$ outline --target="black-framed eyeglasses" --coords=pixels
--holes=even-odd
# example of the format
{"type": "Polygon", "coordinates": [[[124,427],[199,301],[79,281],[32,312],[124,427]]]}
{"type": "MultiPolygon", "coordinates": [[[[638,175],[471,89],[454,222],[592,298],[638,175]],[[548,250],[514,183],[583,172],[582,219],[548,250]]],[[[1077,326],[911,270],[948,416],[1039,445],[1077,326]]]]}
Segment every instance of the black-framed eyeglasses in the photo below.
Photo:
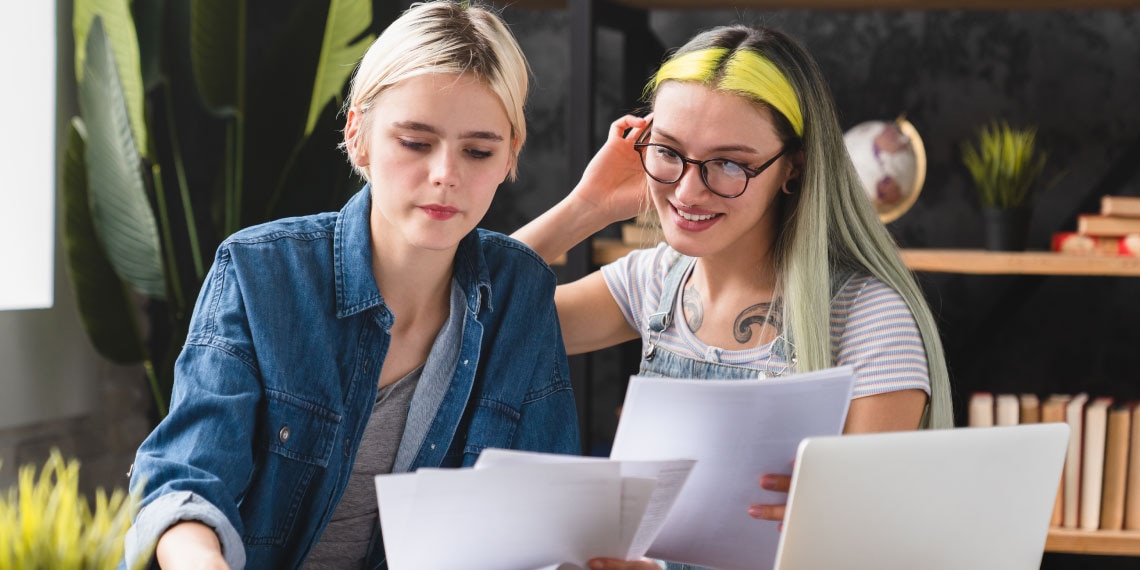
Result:
{"type": "Polygon", "coordinates": [[[736,198],[744,193],[750,180],[763,172],[788,151],[789,145],[784,145],[776,155],[756,168],[750,168],[737,162],[721,158],[697,160],[686,157],[675,149],[663,144],[642,142],[648,138],[650,130],[646,129],[634,146],[640,155],[643,168],[650,177],[662,184],[675,184],[683,177],[689,164],[699,167],[701,179],[710,192],[725,198],[736,198]]]}

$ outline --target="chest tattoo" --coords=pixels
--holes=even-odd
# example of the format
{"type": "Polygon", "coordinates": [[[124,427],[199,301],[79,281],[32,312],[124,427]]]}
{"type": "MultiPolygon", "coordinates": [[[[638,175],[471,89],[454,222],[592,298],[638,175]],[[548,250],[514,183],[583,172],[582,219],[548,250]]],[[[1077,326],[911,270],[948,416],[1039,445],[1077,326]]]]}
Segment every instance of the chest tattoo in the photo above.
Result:
{"type": "Polygon", "coordinates": [[[765,326],[771,326],[777,336],[782,333],[782,326],[780,301],[778,299],[773,302],[758,303],[747,308],[740,313],[735,320],[733,328],[733,334],[736,341],[741,344],[747,344],[752,340],[754,327],[757,332],[761,332],[765,326]]]}

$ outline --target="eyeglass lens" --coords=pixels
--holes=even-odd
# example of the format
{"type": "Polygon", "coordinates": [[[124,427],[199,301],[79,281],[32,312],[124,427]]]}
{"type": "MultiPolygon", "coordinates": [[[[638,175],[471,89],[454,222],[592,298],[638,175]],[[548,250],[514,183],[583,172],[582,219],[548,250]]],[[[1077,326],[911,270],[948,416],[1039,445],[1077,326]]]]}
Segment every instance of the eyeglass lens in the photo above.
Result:
{"type": "MultiPolygon", "coordinates": [[[[702,179],[712,192],[725,196],[734,196],[743,193],[750,178],[740,164],[723,159],[713,159],[700,163],[702,179]]],[[[662,145],[648,144],[643,153],[643,164],[648,174],[663,183],[675,183],[682,177],[686,162],[675,150],[662,145]]]]}

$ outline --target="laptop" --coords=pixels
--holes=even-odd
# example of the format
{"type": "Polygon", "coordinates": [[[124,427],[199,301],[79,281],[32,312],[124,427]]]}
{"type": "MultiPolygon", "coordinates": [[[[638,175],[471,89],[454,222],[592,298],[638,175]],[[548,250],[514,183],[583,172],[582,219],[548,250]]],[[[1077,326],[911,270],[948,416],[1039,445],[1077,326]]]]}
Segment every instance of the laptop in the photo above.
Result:
{"type": "Polygon", "coordinates": [[[942,430],[806,438],[799,447],[775,565],[776,570],[884,570],[1039,569],[1069,440],[1069,427],[1061,422],[1000,427],[977,427],[942,430]]]}

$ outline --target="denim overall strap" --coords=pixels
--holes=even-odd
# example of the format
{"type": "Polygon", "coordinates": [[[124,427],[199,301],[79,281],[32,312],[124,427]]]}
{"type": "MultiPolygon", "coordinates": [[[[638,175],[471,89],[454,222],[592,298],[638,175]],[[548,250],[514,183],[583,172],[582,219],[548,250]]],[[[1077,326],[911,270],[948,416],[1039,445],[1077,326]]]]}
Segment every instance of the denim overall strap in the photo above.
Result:
{"type": "Polygon", "coordinates": [[[684,278],[690,267],[695,263],[696,259],[688,256],[680,255],[672,264],[663,284],[662,295],[656,311],[647,318],[647,339],[643,354],[644,359],[651,360],[655,354],[657,342],[661,334],[668,329],[672,322],[676,299],[684,278]]]}

